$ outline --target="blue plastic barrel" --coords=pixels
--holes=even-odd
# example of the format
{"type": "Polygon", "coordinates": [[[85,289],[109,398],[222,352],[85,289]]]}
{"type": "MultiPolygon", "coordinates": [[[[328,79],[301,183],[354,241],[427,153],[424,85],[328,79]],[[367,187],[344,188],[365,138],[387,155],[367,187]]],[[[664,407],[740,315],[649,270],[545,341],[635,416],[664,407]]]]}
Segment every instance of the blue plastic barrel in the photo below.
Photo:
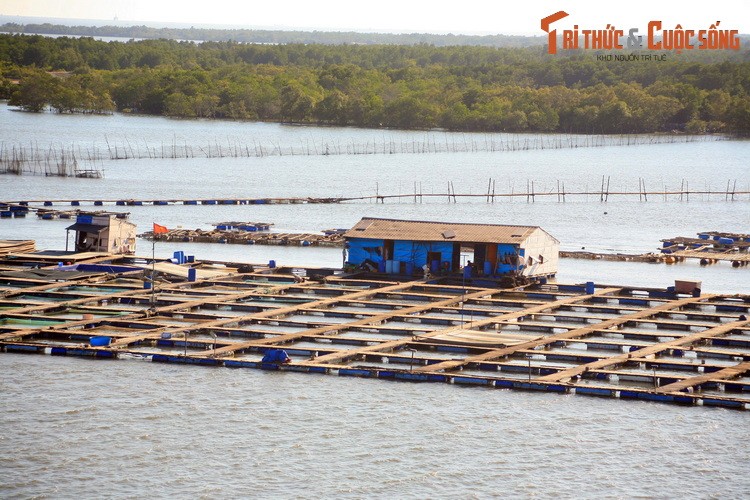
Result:
{"type": "Polygon", "coordinates": [[[383,273],[387,272],[386,271],[386,263],[385,261],[382,261],[378,262],[378,272],[383,273]]]}
{"type": "Polygon", "coordinates": [[[590,281],[591,282],[587,282],[585,288],[585,293],[588,294],[593,294],[595,291],[595,283],[590,281]]]}
{"type": "Polygon", "coordinates": [[[90,345],[93,347],[98,347],[107,346],[109,345],[111,341],[110,337],[104,336],[95,336],[90,339],[90,345]]]}
{"type": "Polygon", "coordinates": [[[145,281],[144,284],[144,289],[151,289],[151,282],[147,281],[145,281]]]}
{"type": "Polygon", "coordinates": [[[197,270],[194,268],[190,268],[188,271],[188,281],[193,282],[195,282],[197,278],[197,270]]]}
{"type": "Polygon", "coordinates": [[[188,263],[194,263],[195,261],[195,256],[193,255],[188,255],[186,258],[188,263]]]}
{"type": "Polygon", "coordinates": [[[269,260],[268,267],[272,269],[275,268],[276,268],[276,261],[274,260],[269,260]]]}
{"type": "Polygon", "coordinates": [[[410,276],[414,274],[414,263],[412,262],[406,262],[405,265],[405,273],[410,276]]]}
{"type": "Polygon", "coordinates": [[[483,269],[485,277],[486,276],[488,276],[492,274],[492,263],[488,261],[485,261],[484,264],[484,269],[483,269]]]}
{"type": "Polygon", "coordinates": [[[464,266],[463,271],[463,275],[464,279],[470,279],[471,277],[472,267],[467,265],[468,266],[464,266]]]}

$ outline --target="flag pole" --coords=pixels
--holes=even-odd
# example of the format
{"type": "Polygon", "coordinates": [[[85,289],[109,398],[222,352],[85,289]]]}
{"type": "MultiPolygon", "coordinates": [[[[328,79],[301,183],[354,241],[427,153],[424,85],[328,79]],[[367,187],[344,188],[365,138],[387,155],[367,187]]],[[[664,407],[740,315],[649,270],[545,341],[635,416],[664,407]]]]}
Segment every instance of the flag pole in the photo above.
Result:
{"type": "Polygon", "coordinates": [[[151,307],[155,312],[155,278],[156,274],[155,267],[155,250],[156,232],[157,231],[153,230],[152,243],[152,264],[151,287],[151,307]]]}

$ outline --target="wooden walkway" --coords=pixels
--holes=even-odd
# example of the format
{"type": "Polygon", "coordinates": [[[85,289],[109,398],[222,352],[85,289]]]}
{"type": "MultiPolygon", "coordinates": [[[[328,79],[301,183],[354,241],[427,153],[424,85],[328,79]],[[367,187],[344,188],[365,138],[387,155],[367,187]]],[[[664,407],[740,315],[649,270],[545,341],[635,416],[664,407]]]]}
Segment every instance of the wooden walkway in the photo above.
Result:
{"type": "Polygon", "coordinates": [[[351,196],[317,197],[312,196],[255,198],[251,197],[181,198],[145,198],[139,199],[125,198],[35,199],[0,201],[0,206],[15,207],[24,206],[31,210],[39,210],[53,218],[57,214],[71,212],[48,208],[55,206],[78,207],[84,205],[102,206],[109,205],[128,207],[135,206],[206,205],[303,204],[325,204],[351,202],[365,202],[384,203],[388,201],[421,203],[431,199],[455,204],[459,199],[484,201],[490,203],[520,199],[529,203],[550,198],[558,202],[582,198],[592,201],[608,202],[611,198],[633,198],[638,197],[639,201],[659,200],[668,201],[690,201],[690,197],[732,202],[739,201],[750,201],[750,190],[737,188],[737,180],[727,182],[726,189],[691,189],[684,180],[679,188],[670,189],[666,188],[647,190],[643,179],[639,179],[638,189],[610,189],[611,178],[603,176],[600,189],[566,190],[564,182],[557,181],[556,186],[540,188],[533,180],[527,180],[525,188],[511,186],[504,192],[496,189],[496,179],[490,178],[484,191],[480,189],[473,192],[456,192],[453,181],[447,181],[445,191],[423,192],[421,184],[415,183],[413,192],[391,193],[381,193],[376,185],[375,193],[351,196]]]}
{"type": "Polygon", "coordinates": [[[698,249],[695,250],[682,250],[674,252],[671,255],[678,257],[698,259],[708,259],[716,261],[734,262],[743,263],[750,263],[750,253],[722,252],[710,252],[702,251],[698,249]]]}
{"type": "MultiPolygon", "coordinates": [[[[195,282],[184,281],[177,272],[162,278],[153,292],[143,288],[148,270],[136,270],[115,276],[105,273],[73,274],[70,279],[45,282],[43,278],[20,277],[6,270],[13,267],[8,261],[0,263],[0,350],[9,353],[32,353],[100,358],[137,357],[157,362],[330,374],[421,382],[437,382],[687,404],[750,410],[750,296],[723,295],[683,296],[659,289],[624,287],[598,287],[588,295],[583,285],[543,285],[510,290],[458,286],[438,283],[380,281],[333,275],[322,281],[306,281],[266,270],[250,274],[233,273],[231,267],[224,276],[205,273],[195,282]],[[270,349],[283,349],[292,358],[289,364],[264,363],[263,357],[270,349]]],[[[102,263],[103,255],[90,257],[102,263]]]]}

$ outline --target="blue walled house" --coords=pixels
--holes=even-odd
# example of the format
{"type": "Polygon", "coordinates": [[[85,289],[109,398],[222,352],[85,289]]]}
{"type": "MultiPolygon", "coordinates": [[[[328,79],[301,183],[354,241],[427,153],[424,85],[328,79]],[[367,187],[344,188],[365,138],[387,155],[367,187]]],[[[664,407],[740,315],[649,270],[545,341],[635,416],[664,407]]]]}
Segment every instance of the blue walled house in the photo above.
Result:
{"type": "Polygon", "coordinates": [[[398,220],[394,219],[364,218],[344,234],[348,253],[347,263],[359,266],[364,265],[382,272],[394,274],[412,274],[422,272],[423,265],[427,265],[432,273],[443,273],[458,272],[467,262],[471,261],[477,275],[492,276],[514,273],[532,277],[550,277],[556,274],[559,255],[559,241],[538,226],[522,226],[398,220]]]}

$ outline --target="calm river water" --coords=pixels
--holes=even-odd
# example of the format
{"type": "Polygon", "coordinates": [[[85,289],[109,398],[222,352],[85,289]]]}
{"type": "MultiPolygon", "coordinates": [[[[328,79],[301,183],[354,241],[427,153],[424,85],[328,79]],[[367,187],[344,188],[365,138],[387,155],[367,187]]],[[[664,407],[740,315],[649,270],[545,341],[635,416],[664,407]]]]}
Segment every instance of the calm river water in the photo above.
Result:
{"type": "MultiPolygon", "coordinates": [[[[528,496],[599,497],[744,497],[750,487],[746,412],[425,384],[407,384],[294,374],[30,356],[0,355],[0,497],[291,497],[394,498],[528,496]]],[[[450,180],[457,192],[486,193],[488,178],[496,179],[497,191],[524,191],[531,180],[537,192],[556,191],[558,180],[569,190],[598,190],[603,176],[611,177],[610,190],[637,190],[640,177],[649,189],[678,189],[684,181],[693,189],[725,190],[728,180],[747,191],[749,180],[750,142],[699,140],[664,144],[452,153],[272,156],[244,158],[133,159],[102,162],[104,180],[0,175],[0,200],[340,196],[411,193],[417,181],[423,193],[444,192],[450,180]]],[[[661,238],[714,230],[750,233],[750,200],[725,201],[724,195],[661,198],[613,197],[605,204],[594,194],[558,203],[556,197],[488,203],[479,198],[449,203],[444,199],[379,204],[108,207],[128,211],[143,232],[155,222],[171,227],[206,228],[222,220],[272,221],[278,231],[317,231],[332,227],[349,227],[363,216],[540,225],[561,240],[564,249],[623,252],[655,251],[661,238]]],[[[0,141],[3,147],[107,149],[107,144],[129,144],[134,151],[178,144],[206,147],[219,144],[308,149],[364,144],[466,144],[526,140],[500,135],[428,133],[286,126],[271,124],[174,120],[132,116],[65,116],[18,113],[0,104],[0,141]]],[[[720,264],[704,268],[690,262],[673,266],[562,260],[559,281],[668,286],[678,278],[701,279],[706,292],[750,293],[750,269],[720,264]]],[[[340,265],[341,251],[333,249],[161,243],[156,252],[164,257],[179,249],[202,258],[289,264],[340,265]]],[[[28,219],[0,220],[0,239],[36,239],[38,249],[64,249],[66,221],[28,219]]],[[[150,243],[139,240],[141,254],[151,253],[150,243]]]]}

